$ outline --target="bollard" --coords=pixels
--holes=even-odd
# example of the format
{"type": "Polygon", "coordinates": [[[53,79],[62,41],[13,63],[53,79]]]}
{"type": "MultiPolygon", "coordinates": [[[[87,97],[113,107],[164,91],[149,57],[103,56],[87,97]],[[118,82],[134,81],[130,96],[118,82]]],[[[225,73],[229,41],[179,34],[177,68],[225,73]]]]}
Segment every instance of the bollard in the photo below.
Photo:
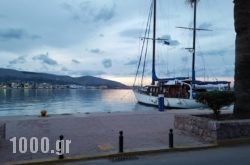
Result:
{"type": "Polygon", "coordinates": [[[123,153],[123,131],[119,131],[119,152],[122,153],[123,153]]]}
{"type": "Polygon", "coordinates": [[[164,110],[164,95],[163,94],[159,94],[158,97],[158,110],[161,112],[165,111],[164,110]]]}
{"type": "Polygon", "coordinates": [[[173,148],[173,129],[170,129],[169,132],[169,148],[173,148]]]}
{"type": "Polygon", "coordinates": [[[65,145],[61,143],[63,143],[63,140],[64,136],[62,135],[59,136],[60,141],[59,144],[59,148],[60,152],[59,159],[64,159],[64,147],[61,146],[65,145]],[[62,150],[62,148],[63,148],[63,149],[62,150]]]}

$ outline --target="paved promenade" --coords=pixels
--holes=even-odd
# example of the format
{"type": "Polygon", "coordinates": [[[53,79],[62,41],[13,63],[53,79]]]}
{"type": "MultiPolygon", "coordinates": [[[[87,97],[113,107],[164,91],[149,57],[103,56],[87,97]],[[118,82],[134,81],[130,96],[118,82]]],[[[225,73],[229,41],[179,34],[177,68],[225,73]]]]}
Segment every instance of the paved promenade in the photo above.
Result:
{"type": "MultiPolygon", "coordinates": [[[[124,134],[124,151],[135,151],[162,148],[168,148],[169,142],[168,133],[169,135],[169,129],[174,128],[173,123],[175,114],[184,113],[206,113],[212,111],[200,110],[168,110],[164,112],[153,111],[139,112],[122,112],[106,113],[84,114],[60,115],[54,115],[43,118],[35,116],[11,117],[0,117],[0,120],[6,122],[6,140],[1,142],[0,147],[0,164],[4,162],[8,162],[39,159],[55,158],[59,157],[55,153],[51,153],[51,150],[57,151],[56,148],[56,142],[61,134],[64,136],[64,140],[71,140],[71,144],[69,146],[69,153],[65,154],[65,157],[68,157],[78,155],[99,155],[119,152],[118,151],[118,141],[119,131],[122,130],[124,134]],[[19,146],[18,142],[21,137],[26,137],[28,140],[28,147],[26,153],[20,153],[18,146],[19,146]],[[38,140],[39,147],[37,153],[31,153],[29,139],[35,136],[38,140]],[[41,139],[46,136],[49,140],[49,153],[41,153],[41,139]],[[13,154],[13,143],[9,140],[14,137],[17,137],[17,153],[13,154]]],[[[177,130],[174,130],[174,146],[179,147],[198,146],[205,144],[198,139],[184,134],[177,130]]]]}

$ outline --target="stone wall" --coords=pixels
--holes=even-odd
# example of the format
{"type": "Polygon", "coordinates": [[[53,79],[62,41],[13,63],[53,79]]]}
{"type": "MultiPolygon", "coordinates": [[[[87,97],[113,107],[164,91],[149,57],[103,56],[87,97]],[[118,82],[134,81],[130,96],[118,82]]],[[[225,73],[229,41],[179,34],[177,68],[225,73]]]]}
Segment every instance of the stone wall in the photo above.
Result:
{"type": "Polygon", "coordinates": [[[6,129],[5,131],[6,127],[6,124],[5,123],[1,123],[0,121],[0,139],[5,139],[5,135],[6,129]]]}
{"type": "Polygon", "coordinates": [[[175,128],[181,130],[185,132],[199,137],[203,140],[209,142],[215,142],[232,139],[243,138],[250,138],[250,119],[248,120],[238,120],[216,121],[208,118],[189,115],[176,115],[175,118],[174,124],[175,128]]]}
{"type": "Polygon", "coordinates": [[[250,120],[233,120],[229,121],[221,121],[216,123],[217,135],[217,139],[220,140],[228,139],[243,138],[250,138],[250,120]]]}

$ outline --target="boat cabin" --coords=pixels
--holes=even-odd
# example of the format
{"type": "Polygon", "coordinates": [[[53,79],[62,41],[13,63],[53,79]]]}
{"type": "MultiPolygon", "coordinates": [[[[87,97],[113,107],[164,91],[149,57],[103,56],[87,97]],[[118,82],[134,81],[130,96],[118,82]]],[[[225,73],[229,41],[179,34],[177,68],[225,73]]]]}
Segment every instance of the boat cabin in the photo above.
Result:
{"type": "Polygon", "coordinates": [[[163,97],[174,98],[184,98],[188,99],[190,96],[190,92],[189,90],[191,89],[189,85],[187,84],[180,83],[172,84],[167,84],[161,83],[157,85],[150,85],[143,87],[144,88],[139,91],[148,95],[155,96],[159,96],[157,95],[162,94],[165,96],[163,97]]]}

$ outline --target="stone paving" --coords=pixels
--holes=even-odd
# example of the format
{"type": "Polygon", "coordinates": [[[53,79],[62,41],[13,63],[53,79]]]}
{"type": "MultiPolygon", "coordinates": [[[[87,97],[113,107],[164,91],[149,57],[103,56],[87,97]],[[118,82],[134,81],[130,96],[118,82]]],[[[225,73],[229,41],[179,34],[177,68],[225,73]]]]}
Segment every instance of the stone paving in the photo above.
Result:
{"type": "MultiPolygon", "coordinates": [[[[124,151],[141,150],[152,148],[167,148],[169,144],[169,129],[174,128],[174,115],[178,113],[206,113],[206,110],[171,110],[167,111],[161,112],[156,111],[136,112],[122,112],[106,113],[84,114],[60,115],[52,115],[44,118],[36,116],[10,117],[0,117],[1,122],[6,122],[6,139],[0,141],[0,164],[4,162],[9,162],[25,160],[43,159],[48,158],[54,158],[58,157],[55,153],[51,153],[52,149],[56,153],[56,140],[58,140],[60,135],[64,135],[64,140],[71,140],[71,144],[69,146],[69,153],[65,154],[65,157],[77,155],[94,155],[118,152],[118,143],[119,131],[122,130],[124,135],[124,151]],[[22,137],[26,137],[28,141],[27,143],[28,147],[26,153],[19,153],[19,139],[22,137]],[[39,146],[37,153],[30,153],[30,138],[37,137],[39,146]],[[41,139],[46,136],[49,140],[49,153],[42,153],[41,148],[41,139]],[[17,140],[17,153],[13,153],[13,143],[9,140],[15,136],[17,140]]],[[[174,146],[197,146],[205,143],[200,141],[197,138],[182,134],[179,130],[174,130],[174,146]]]]}

